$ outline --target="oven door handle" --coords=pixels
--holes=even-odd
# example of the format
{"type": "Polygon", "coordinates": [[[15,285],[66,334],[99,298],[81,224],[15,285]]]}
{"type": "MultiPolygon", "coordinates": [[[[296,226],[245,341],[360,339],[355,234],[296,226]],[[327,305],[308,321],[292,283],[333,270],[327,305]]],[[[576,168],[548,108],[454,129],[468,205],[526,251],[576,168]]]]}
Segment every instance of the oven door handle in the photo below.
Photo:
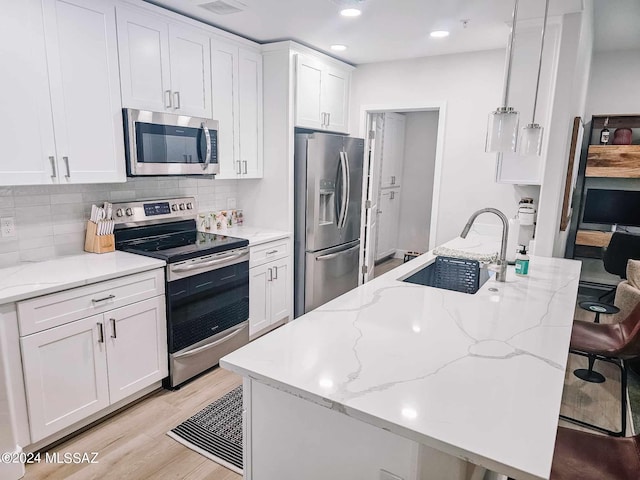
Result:
{"type": "Polygon", "coordinates": [[[246,250],[242,252],[235,253],[228,255],[212,260],[207,261],[198,263],[193,263],[189,265],[183,265],[175,266],[171,267],[171,271],[176,272],[181,272],[190,271],[196,269],[204,268],[228,262],[229,260],[233,260],[249,254],[246,250]]]}
{"type": "Polygon", "coordinates": [[[180,359],[189,357],[197,354],[203,351],[207,350],[227,341],[240,334],[248,325],[244,324],[235,329],[233,332],[220,339],[213,342],[209,344],[204,345],[189,351],[179,354],[173,355],[173,359],[180,359]]]}

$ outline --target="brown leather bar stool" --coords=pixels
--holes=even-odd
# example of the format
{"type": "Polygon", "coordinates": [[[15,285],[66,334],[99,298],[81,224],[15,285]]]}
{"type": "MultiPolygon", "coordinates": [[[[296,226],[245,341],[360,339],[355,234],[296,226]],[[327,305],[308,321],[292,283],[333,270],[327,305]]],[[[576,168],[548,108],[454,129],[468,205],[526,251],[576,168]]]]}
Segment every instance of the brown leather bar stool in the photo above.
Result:
{"type": "Polygon", "coordinates": [[[638,480],[640,476],[640,436],[619,438],[610,436],[606,436],[559,427],[557,434],[550,478],[549,480],[638,480]]]}
{"type": "Polygon", "coordinates": [[[640,357],[640,304],[638,304],[624,320],[619,323],[611,324],[600,324],[582,321],[574,321],[569,352],[589,358],[589,370],[592,371],[594,362],[598,360],[614,364],[621,370],[621,430],[617,432],[609,430],[599,426],[566,416],[560,415],[562,419],[615,436],[624,436],[626,431],[626,407],[627,371],[625,367],[624,360],[640,357]]]}

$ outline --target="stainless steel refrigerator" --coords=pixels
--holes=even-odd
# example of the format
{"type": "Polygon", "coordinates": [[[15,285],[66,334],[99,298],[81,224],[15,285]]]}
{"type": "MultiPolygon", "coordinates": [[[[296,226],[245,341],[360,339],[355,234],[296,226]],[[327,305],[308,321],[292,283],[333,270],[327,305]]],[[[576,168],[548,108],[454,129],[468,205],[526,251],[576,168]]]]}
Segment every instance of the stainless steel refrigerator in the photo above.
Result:
{"type": "Polygon", "coordinates": [[[295,160],[294,165],[295,189],[294,282],[294,312],[297,317],[358,286],[363,177],[364,139],[321,133],[307,134],[295,134],[295,160]]]}

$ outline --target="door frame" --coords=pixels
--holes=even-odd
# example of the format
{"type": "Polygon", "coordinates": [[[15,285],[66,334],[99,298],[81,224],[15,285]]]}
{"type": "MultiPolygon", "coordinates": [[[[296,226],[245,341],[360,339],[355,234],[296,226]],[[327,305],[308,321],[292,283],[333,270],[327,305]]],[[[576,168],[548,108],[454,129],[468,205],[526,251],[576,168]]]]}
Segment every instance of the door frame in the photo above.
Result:
{"type": "MultiPolygon", "coordinates": [[[[365,173],[371,171],[369,150],[370,146],[368,129],[370,116],[372,114],[392,112],[400,113],[415,112],[430,112],[435,111],[439,113],[436,141],[435,165],[433,183],[432,210],[430,222],[429,241],[428,246],[429,250],[435,248],[438,220],[444,149],[444,140],[446,120],[447,101],[434,101],[420,104],[408,103],[370,104],[360,106],[359,136],[365,139],[365,154],[364,159],[366,163],[365,173]]],[[[365,252],[364,243],[362,243],[360,258],[360,274],[359,284],[364,283],[365,274],[363,268],[366,262],[364,256],[365,252]]],[[[365,238],[367,208],[362,208],[361,239],[365,238]]],[[[369,195],[372,184],[363,187],[363,206],[369,195]]]]}

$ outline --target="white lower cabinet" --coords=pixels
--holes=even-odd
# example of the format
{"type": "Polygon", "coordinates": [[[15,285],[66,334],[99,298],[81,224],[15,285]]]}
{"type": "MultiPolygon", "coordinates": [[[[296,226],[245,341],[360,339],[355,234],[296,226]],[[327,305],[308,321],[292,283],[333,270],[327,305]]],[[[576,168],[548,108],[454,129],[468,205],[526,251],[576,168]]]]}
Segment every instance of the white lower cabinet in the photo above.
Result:
{"type": "Polygon", "coordinates": [[[106,345],[104,344],[103,315],[97,315],[21,338],[21,344],[30,429],[32,442],[40,440],[92,414],[96,413],[109,405],[109,393],[107,375],[106,345]]]}
{"type": "Polygon", "coordinates": [[[35,443],[81,421],[163,379],[168,374],[165,303],[165,295],[158,295],[153,297],[108,311],[46,329],[20,338],[31,442],[35,443]]]}
{"type": "Polygon", "coordinates": [[[167,374],[167,344],[165,318],[165,296],[160,296],[114,310],[104,315],[106,336],[108,377],[110,402],[115,403],[135,393],[141,389],[164,378],[167,374]]]}
{"type": "Polygon", "coordinates": [[[251,337],[269,329],[273,325],[291,317],[291,304],[292,294],[290,258],[286,256],[251,268],[249,272],[250,297],[249,333],[251,337]]]}

